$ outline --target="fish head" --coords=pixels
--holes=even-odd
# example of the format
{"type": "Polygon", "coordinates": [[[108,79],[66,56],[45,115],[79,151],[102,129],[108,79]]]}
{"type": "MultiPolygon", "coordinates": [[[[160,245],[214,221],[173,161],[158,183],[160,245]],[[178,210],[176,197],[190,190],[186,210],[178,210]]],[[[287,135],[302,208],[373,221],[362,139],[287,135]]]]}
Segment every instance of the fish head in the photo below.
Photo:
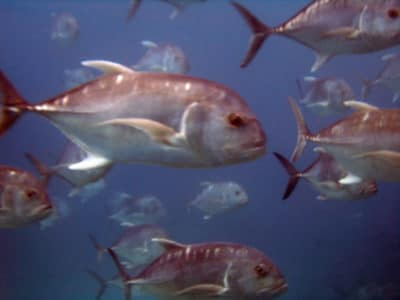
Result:
{"type": "Polygon", "coordinates": [[[373,36],[379,36],[379,39],[386,40],[392,45],[400,42],[400,0],[392,0],[390,1],[384,1],[383,4],[375,5],[370,8],[364,9],[364,13],[361,13],[360,17],[362,22],[363,26],[362,30],[367,33],[373,36]]]}
{"type": "Polygon", "coordinates": [[[230,201],[234,204],[244,205],[244,204],[248,203],[248,196],[245,190],[238,184],[234,182],[229,182],[226,191],[227,195],[227,199],[231,199],[230,201]]]}
{"type": "Polygon", "coordinates": [[[10,185],[3,186],[1,190],[0,207],[4,213],[0,215],[0,227],[7,227],[14,228],[23,226],[50,217],[53,212],[53,207],[46,192],[42,189],[32,186],[23,186],[8,184],[10,185]]]}
{"type": "Polygon", "coordinates": [[[165,47],[165,56],[164,60],[165,64],[166,72],[182,74],[184,74],[188,72],[190,68],[187,58],[183,50],[176,46],[167,44],[167,45],[163,46],[165,47]]]}
{"type": "Polygon", "coordinates": [[[286,291],[288,286],[286,280],[281,272],[273,262],[263,255],[257,255],[255,256],[250,256],[247,260],[243,260],[240,267],[241,271],[236,276],[238,287],[242,294],[260,297],[269,299],[286,291]]]}
{"type": "MultiPolygon", "coordinates": [[[[210,108],[205,119],[203,119],[202,126],[202,141],[203,153],[213,164],[220,165],[236,163],[252,160],[262,156],[266,150],[266,136],[258,119],[245,106],[217,103],[210,108]]],[[[236,98],[234,99],[225,100],[235,102],[244,101],[236,98]]],[[[235,95],[227,96],[228,97],[235,97],[235,95]]]]}

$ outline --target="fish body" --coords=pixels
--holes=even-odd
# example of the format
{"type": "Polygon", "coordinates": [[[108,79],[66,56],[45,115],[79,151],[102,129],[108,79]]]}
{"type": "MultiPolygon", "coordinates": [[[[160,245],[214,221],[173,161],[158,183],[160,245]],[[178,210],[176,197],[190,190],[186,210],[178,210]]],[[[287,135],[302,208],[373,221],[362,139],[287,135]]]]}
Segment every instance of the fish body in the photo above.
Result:
{"type": "Polygon", "coordinates": [[[173,297],[179,299],[189,299],[199,297],[247,297],[272,297],[285,291],[287,287],[285,279],[276,265],[259,250],[245,245],[221,242],[185,245],[163,239],[153,239],[153,242],[161,243],[165,248],[165,252],[156,259],[138,275],[134,277],[128,276],[119,262],[114,252],[110,249],[109,252],[117,265],[126,285],[125,292],[128,300],[131,285],[138,286],[152,295],[162,297],[173,297]]]}
{"type": "Polygon", "coordinates": [[[364,85],[362,91],[362,95],[365,99],[369,94],[373,86],[380,85],[384,86],[389,89],[394,93],[393,102],[396,102],[400,97],[400,56],[396,54],[390,54],[382,56],[382,60],[386,63],[382,70],[377,76],[374,80],[370,81],[371,80],[364,80],[364,85]]]}
{"type": "MultiPolygon", "coordinates": [[[[47,101],[33,105],[27,104],[3,74],[0,81],[2,92],[6,95],[1,113],[0,133],[5,131],[24,112],[29,111],[37,113],[47,118],[75,144],[88,153],[88,157],[83,161],[68,167],[72,169],[85,169],[110,166],[114,162],[126,163],[131,162],[153,164],[175,167],[213,167],[252,160],[264,154],[266,141],[265,134],[259,122],[246,103],[238,94],[224,86],[210,81],[184,75],[159,73],[148,73],[136,72],[126,67],[118,65],[116,69],[124,71],[118,72],[113,69],[108,74],[47,101]]],[[[100,68],[108,69],[109,65],[115,68],[113,63],[100,62],[100,68]]]]}
{"type": "Polygon", "coordinates": [[[237,207],[244,205],[248,202],[248,196],[245,190],[238,184],[234,182],[219,182],[215,183],[207,182],[202,184],[204,188],[198,196],[192,201],[189,204],[190,207],[193,206],[201,210],[204,214],[204,219],[208,219],[213,216],[219,214],[223,213],[237,207]]]}
{"type": "Polygon", "coordinates": [[[321,194],[316,198],[321,200],[330,199],[334,199],[355,200],[367,198],[373,195],[377,192],[376,182],[373,180],[363,179],[358,182],[344,183],[340,182],[351,174],[330,155],[324,151],[321,151],[317,159],[307,168],[301,172],[297,171],[295,167],[284,157],[278,153],[274,153],[275,155],[288,172],[290,177],[283,199],[287,199],[294,190],[300,178],[304,178],[312,184],[312,186],[321,194]]]}
{"type": "Polygon", "coordinates": [[[52,204],[45,189],[45,185],[37,179],[29,172],[19,169],[6,166],[0,166],[0,228],[13,228],[22,227],[46,219],[52,214],[53,208],[52,204]]]}
{"type": "Polygon", "coordinates": [[[278,34],[294,40],[314,50],[318,56],[311,70],[312,72],[317,71],[322,65],[335,56],[343,54],[357,54],[373,52],[397,45],[400,41],[400,0],[315,0],[306,6],[284,23],[274,28],[270,28],[257,19],[248,9],[235,2],[232,3],[253,30],[254,35],[250,49],[242,65],[243,68],[250,63],[267,37],[272,34],[278,34]]]}
{"type": "Polygon", "coordinates": [[[79,22],[74,16],[69,13],[63,12],[65,13],[52,14],[53,18],[53,23],[51,33],[51,39],[60,42],[64,44],[69,44],[75,40],[79,37],[80,29],[79,22]]]}
{"type": "Polygon", "coordinates": [[[189,71],[189,63],[187,58],[185,54],[182,49],[172,44],[167,43],[158,45],[153,42],[147,41],[143,41],[142,45],[148,48],[143,57],[133,66],[133,69],[137,70],[155,72],[162,72],[169,73],[184,74],[189,71]]]}
{"type": "Polygon", "coordinates": [[[162,202],[155,196],[151,195],[147,195],[137,198],[127,194],[121,194],[117,200],[113,208],[113,213],[110,218],[119,222],[121,226],[133,226],[141,224],[152,223],[156,223],[163,217],[167,214],[166,210],[162,202]]]}
{"type": "MultiPolygon", "coordinates": [[[[160,0],[160,2],[164,2],[174,7],[174,9],[170,15],[169,18],[172,20],[186,9],[186,7],[192,4],[205,2],[207,0],[160,0]]],[[[137,12],[140,6],[141,6],[142,0],[132,0],[131,3],[128,13],[127,21],[128,19],[128,21],[132,19],[137,12]]]]}
{"type": "Polygon", "coordinates": [[[328,115],[334,113],[343,113],[350,109],[345,105],[346,101],[352,100],[356,99],[352,89],[348,83],[342,79],[338,78],[322,78],[318,79],[314,77],[305,77],[305,79],[309,84],[309,88],[308,90],[299,102],[303,104],[319,115],[328,115]]]}
{"type": "Polygon", "coordinates": [[[89,81],[94,79],[96,77],[95,76],[90,69],[86,68],[76,68],[74,69],[68,69],[64,70],[65,77],[65,81],[64,85],[66,90],[68,90],[76,87],[89,81]]]}
{"type": "Polygon", "coordinates": [[[358,110],[346,117],[321,130],[317,134],[312,134],[307,127],[303,117],[297,105],[293,99],[290,99],[290,103],[295,115],[298,125],[298,142],[295,150],[292,156],[292,161],[296,161],[300,156],[304,149],[307,139],[319,144],[328,153],[351,173],[360,178],[381,180],[386,181],[400,181],[400,109],[381,109],[362,103],[357,103],[354,107],[358,110]]]}

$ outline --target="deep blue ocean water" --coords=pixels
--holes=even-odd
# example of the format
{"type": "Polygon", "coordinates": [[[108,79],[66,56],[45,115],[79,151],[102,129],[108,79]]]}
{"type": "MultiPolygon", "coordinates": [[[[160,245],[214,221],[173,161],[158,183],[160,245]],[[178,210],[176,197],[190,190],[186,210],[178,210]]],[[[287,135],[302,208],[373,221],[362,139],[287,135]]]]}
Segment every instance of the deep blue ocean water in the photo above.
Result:
{"type": "MultiPolygon", "coordinates": [[[[117,191],[140,195],[155,194],[162,200],[169,212],[162,224],[178,242],[189,243],[221,240],[244,243],[261,249],[279,266],[288,281],[289,289],[280,299],[344,299],[359,287],[374,283],[383,284],[393,282],[400,286],[400,188],[398,183],[379,183],[379,194],[364,201],[320,201],[315,199],[317,193],[303,180],[287,202],[280,200],[287,181],[287,174],[272,155],[273,150],[289,156],[296,142],[296,125],[287,100],[288,95],[299,97],[295,80],[308,74],[314,59],[312,51],[293,41],[280,37],[271,36],[248,69],[240,69],[239,65],[245,54],[251,31],[227,1],[211,0],[204,4],[193,5],[172,21],[168,18],[172,8],[157,1],[146,1],[131,23],[125,22],[129,1],[0,1],[0,66],[25,98],[34,103],[55,96],[64,90],[64,70],[79,67],[80,61],[87,59],[105,59],[128,65],[134,64],[144,53],[139,41],[172,42],[182,47],[189,59],[191,67],[190,74],[222,83],[239,92],[247,101],[260,120],[268,136],[268,154],[252,162],[221,168],[194,170],[135,165],[117,165],[106,178],[107,187],[100,195],[84,204],[77,199],[67,199],[68,186],[60,180],[53,181],[49,190],[52,196],[66,199],[72,214],[44,232],[34,225],[19,230],[0,230],[0,300],[95,300],[98,284],[84,272],[86,268],[95,269],[108,279],[117,272],[109,259],[97,266],[95,252],[86,235],[94,233],[103,244],[111,244],[121,230],[109,220],[104,207],[117,191]],[[199,181],[235,181],[245,186],[251,201],[245,208],[215,218],[207,222],[186,212],[186,204],[199,192],[199,181]],[[53,12],[69,12],[79,20],[81,34],[75,43],[64,47],[50,39],[53,12]]],[[[23,155],[27,150],[48,161],[54,161],[65,146],[66,138],[46,120],[36,115],[25,115],[0,141],[0,163],[35,171],[23,155]]],[[[383,54],[397,52],[398,47],[367,55],[337,57],[317,72],[316,77],[337,76],[347,79],[359,96],[361,88],[360,77],[373,78],[382,66],[380,58],[383,54]]],[[[284,21],[305,5],[308,1],[242,1],[267,24],[276,25],[284,21]]],[[[377,87],[369,99],[370,103],[384,107],[394,106],[391,92],[377,87]]],[[[306,119],[314,132],[338,117],[321,118],[302,108],[306,119]]],[[[300,169],[308,166],[315,156],[310,144],[298,165],[300,169]]],[[[118,288],[109,288],[103,300],[123,299],[123,293],[118,288]]]]}

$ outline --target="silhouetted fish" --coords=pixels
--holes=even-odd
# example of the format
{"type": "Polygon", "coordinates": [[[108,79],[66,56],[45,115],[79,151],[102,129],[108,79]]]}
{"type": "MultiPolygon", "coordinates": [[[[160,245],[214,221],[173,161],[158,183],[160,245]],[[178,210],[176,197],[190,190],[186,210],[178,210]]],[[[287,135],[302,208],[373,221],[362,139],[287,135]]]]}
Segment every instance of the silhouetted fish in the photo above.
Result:
{"type": "Polygon", "coordinates": [[[250,47],[241,67],[247,66],[253,59],[265,40],[272,34],[279,34],[295,40],[317,52],[317,58],[310,72],[317,71],[321,66],[334,56],[342,54],[366,53],[380,50],[400,44],[400,0],[315,0],[302,9],[291,18],[278,27],[271,28],[261,22],[248,9],[233,1],[234,6],[243,17],[254,33],[250,47]]]}

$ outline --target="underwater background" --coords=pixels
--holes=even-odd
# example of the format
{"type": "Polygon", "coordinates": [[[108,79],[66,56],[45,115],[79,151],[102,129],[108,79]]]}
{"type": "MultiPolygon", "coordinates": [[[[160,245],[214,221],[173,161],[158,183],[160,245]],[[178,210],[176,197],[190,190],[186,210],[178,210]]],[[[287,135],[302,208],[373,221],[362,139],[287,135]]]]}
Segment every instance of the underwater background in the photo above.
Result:
{"type": "MultiPolygon", "coordinates": [[[[193,243],[219,240],[243,243],[261,249],[278,265],[287,279],[290,288],[279,299],[373,299],[355,295],[360,288],[371,286],[400,286],[400,188],[398,183],[379,183],[379,192],[369,199],[357,201],[316,200],[317,194],[307,182],[301,181],[291,198],[286,201],[280,200],[289,177],[272,154],[273,150],[289,156],[295,145],[297,128],[287,100],[288,96],[299,97],[296,80],[308,75],[314,56],[311,50],[288,39],[273,36],[268,40],[251,65],[244,70],[239,67],[247,49],[250,30],[228,1],[214,0],[191,6],[173,20],[168,19],[172,7],[156,1],[146,1],[132,21],[125,22],[130,1],[15,1],[1,0],[0,5],[0,66],[24,97],[34,103],[50,98],[64,91],[64,70],[79,67],[82,60],[104,59],[131,66],[144,54],[140,41],[170,42],[180,46],[188,57],[190,64],[189,74],[225,84],[241,94],[262,123],[268,137],[268,154],[254,161],[233,166],[207,169],[176,169],[156,166],[130,165],[116,165],[105,179],[107,187],[84,204],[77,198],[68,198],[69,186],[59,179],[53,180],[49,190],[50,196],[68,202],[71,214],[43,231],[35,224],[24,228],[0,231],[0,300],[78,300],[95,299],[99,284],[84,271],[92,268],[107,279],[118,273],[108,258],[98,265],[95,250],[89,241],[88,234],[93,234],[105,245],[111,245],[122,229],[108,218],[107,205],[119,191],[135,195],[154,194],[161,200],[168,211],[161,223],[175,241],[193,243]],[[196,212],[187,212],[186,205],[199,193],[199,182],[230,181],[239,182],[247,191],[250,201],[245,207],[205,221],[196,212]],[[50,38],[54,13],[67,12],[78,18],[80,30],[79,38],[70,45],[61,45],[50,38]]],[[[35,171],[23,154],[29,151],[49,163],[55,161],[66,145],[67,139],[43,118],[27,113],[0,141],[0,163],[35,171]]],[[[399,47],[371,54],[336,57],[316,73],[316,77],[335,76],[345,78],[360,97],[361,78],[373,78],[382,66],[380,58],[383,54],[399,52],[399,47]]],[[[269,0],[242,1],[266,24],[278,25],[302,8],[309,1],[269,0]]],[[[337,120],[341,116],[319,117],[302,107],[306,119],[313,132],[337,120]]],[[[393,107],[392,93],[377,87],[368,99],[369,103],[381,107],[393,107]]],[[[297,166],[302,171],[315,157],[310,144],[297,166]]],[[[123,299],[123,291],[111,286],[103,296],[104,300],[123,299]]]]}

